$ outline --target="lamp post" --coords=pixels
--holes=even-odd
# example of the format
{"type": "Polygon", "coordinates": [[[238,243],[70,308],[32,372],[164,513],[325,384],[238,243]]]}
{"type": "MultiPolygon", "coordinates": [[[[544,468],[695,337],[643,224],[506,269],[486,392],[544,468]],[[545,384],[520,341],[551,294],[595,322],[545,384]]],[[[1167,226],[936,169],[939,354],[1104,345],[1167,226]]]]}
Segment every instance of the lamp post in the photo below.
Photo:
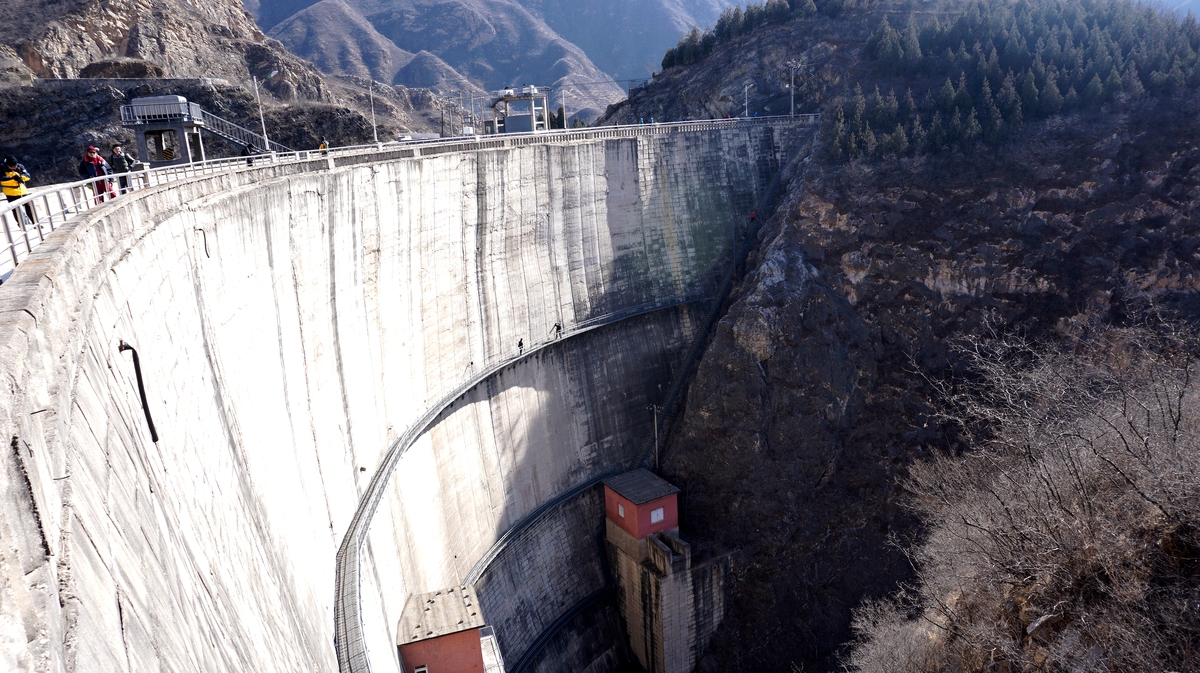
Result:
{"type": "Polygon", "coordinates": [[[568,88],[564,88],[562,94],[564,114],[563,118],[564,130],[568,129],[570,128],[569,117],[569,112],[567,102],[567,93],[576,93],[575,91],[568,88]]]}
{"type": "MultiPolygon", "coordinates": [[[[252,75],[260,117],[260,123],[262,128],[262,132],[264,144],[264,151],[271,152],[269,141],[265,124],[265,119],[261,102],[261,96],[259,90],[259,82],[256,76],[252,75]]],[[[273,71],[264,78],[263,83],[276,75],[279,71],[273,71]]]]}
{"type": "Polygon", "coordinates": [[[790,115],[795,116],[795,94],[794,77],[795,71],[805,65],[804,63],[795,59],[789,59],[784,65],[789,69],[790,75],[790,83],[789,87],[791,94],[791,110],[790,115]]]}
{"type": "Polygon", "coordinates": [[[374,80],[370,80],[368,88],[369,92],[371,115],[374,143],[378,145],[379,141],[378,138],[375,112],[373,102],[373,94],[375,86],[374,80]]]}
{"type": "Polygon", "coordinates": [[[749,80],[745,80],[743,84],[744,88],[744,117],[749,117],[748,104],[748,92],[750,88],[755,86],[755,83],[749,80]]]}

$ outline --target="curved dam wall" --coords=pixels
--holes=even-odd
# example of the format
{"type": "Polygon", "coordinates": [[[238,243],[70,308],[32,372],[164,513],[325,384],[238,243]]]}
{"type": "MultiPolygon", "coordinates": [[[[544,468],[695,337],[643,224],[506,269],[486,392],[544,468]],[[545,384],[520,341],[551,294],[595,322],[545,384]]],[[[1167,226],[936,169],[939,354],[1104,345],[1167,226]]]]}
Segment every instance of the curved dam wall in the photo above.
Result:
{"type": "MultiPolygon", "coordinates": [[[[710,295],[738,226],[771,176],[790,131],[782,126],[730,124],[696,133],[657,129],[623,138],[594,137],[414,156],[411,150],[243,169],[125,196],[52,235],[0,289],[0,424],[9,447],[0,463],[0,662],[22,671],[330,671],[337,668],[333,645],[334,556],[369,479],[392,442],[439,398],[484,368],[508,364],[466,393],[402,456],[370,530],[363,562],[363,621],[373,670],[396,671],[394,630],[407,596],[456,584],[509,526],[554,495],[628,459],[651,424],[646,408],[667,384],[696,325],[691,302],[710,295]],[[135,348],[158,442],[151,441],[132,355],[121,344],[135,348]]],[[[497,581],[488,599],[510,659],[562,611],[544,597],[587,590],[594,582],[585,568],[583,579],[538,578],[539,588],[497,581]]],[[[582,545],[565,540],[497,561],[548,570],[582,545]]]]}

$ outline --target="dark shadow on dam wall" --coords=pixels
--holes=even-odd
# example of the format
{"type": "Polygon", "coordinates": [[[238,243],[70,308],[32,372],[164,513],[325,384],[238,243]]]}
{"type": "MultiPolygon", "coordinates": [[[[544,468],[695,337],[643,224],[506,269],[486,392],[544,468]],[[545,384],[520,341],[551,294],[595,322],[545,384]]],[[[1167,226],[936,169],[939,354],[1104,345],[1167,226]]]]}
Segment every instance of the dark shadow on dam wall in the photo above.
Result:
{"type": "MultiPolygon", "coordinates": [[[[400,458],[371,527],[362,567],[366,646],[374,671],[395,671],[395,625],[409,595],[456,584],[510,525],[556,494],[628,458],[650,421],[646,409],[695,328],[684,301],[705,296],[725,259],[739,214],[767,180],[789,133],[786,127],[732,125],[713,131],[584,141],[331,166],[326,160],[246,168],[126,195],[59,231],[25,260],[0,292],[0,427],[11,441],[0,476],[5,524],[21,553],[0,558],[0,570],[23,609],[6,617],[39,636],[21,651],[63,670],[333,671],[333,558],[384,452],[433,404],[479,370],[515,361],[462,398],[400,458]],[[522,359],[522,351],[553,339],[555,322],[567,331],[644,304],[645,313],[522,359]],[[159,441],[149,438],[132,363],[118,348],[122,340],[137,349],[159,441]]],[[[512,657],[556,619],[555,603],[506,590],[504,577],[551,566],[555,554],[517,547],[496,565],[481,599],[510,629],[500,635],[512,657]]],[[[577,593],[593,585],[583,546],[565,541],[568,563],[580,570],[577,593]]]]}

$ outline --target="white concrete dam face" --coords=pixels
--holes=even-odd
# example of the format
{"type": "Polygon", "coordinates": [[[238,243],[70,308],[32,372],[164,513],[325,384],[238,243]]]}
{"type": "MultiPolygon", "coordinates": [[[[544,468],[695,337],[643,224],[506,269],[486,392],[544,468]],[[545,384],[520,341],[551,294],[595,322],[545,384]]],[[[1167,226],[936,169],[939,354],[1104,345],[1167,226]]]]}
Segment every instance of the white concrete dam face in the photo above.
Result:
{"type": "MultiPolygon", "coordinates": [[[[330,671],[338,668],[333,645],[334,557],[363,491],[390,444],[439,398],[487,367],[512,362],[467,392],[402,456],[370,529],[362,564],[365,633],[374,671],[396,671],[394,630],[407,596],[456,584],[509,526],[555,494],[629,459],[650,425],[646,406],[658,400],[696,327],[690,302],[710,295],[736,232],[774,169],[780,129],[756,127],[633,138],[585,141],[337,165],[332,160],[249,168],[125,196],[53,235],[0,289],[0,423],[10,446],[0,467],[0,669],[48,671],[330,671]],[[132,358],[121,341],[136,349],[158,443],[151,441],[132,358]],[[590,325],[608,325],[556,342],[556,323],[568,335],[590,325]]],[[[535,573],[524,583],[494,583],[513,596],[491,594],[506,658],[516,656],[562,609],[538,599],[563,579],[535,573]]],[[[549,567],[572,547],[543,541],[531,548],[528,568],[549,567]]]]}

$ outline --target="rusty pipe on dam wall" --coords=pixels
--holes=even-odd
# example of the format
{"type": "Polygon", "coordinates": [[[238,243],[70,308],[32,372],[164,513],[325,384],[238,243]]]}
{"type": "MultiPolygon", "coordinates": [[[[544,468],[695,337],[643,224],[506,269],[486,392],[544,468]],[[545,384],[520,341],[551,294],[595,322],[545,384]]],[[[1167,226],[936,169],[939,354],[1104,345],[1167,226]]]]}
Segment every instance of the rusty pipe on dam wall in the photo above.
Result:
{"type": "Polygon", "coordinates": [[[137,385],[141,404],[149,431],[153,442],[157,443],[159,439],[151,414],[148,403],[140,360],[137,350],[122,340],[119,344],[118,352],[130,351],[132,355],[132,361],[134,366],[137,385]]]}

